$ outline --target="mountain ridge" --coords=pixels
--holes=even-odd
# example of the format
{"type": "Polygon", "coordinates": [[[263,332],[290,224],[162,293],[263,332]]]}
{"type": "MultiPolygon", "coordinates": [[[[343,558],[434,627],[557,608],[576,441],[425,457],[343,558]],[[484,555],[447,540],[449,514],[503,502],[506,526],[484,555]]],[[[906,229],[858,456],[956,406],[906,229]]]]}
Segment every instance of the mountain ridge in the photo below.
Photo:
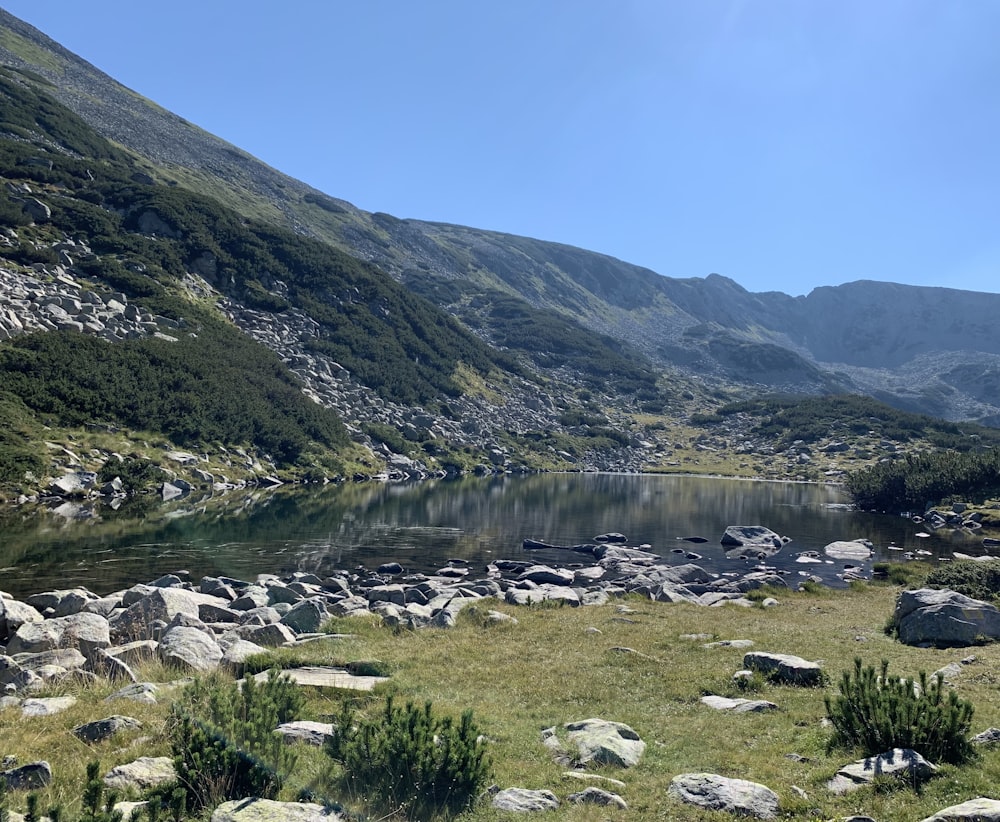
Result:
{"type": "MultiPolygon", "coordinates": [[[[686,425],[692,415],[730,400],[766,393],[790,395],[864,392],[905,409],[952,419],[1000,420],[1000,353],[990,335],[992,295],[866,281],[817,289],[799,298],[776,292],[751,293],[729,277],[670,278],[604,254],[528,237],[364,211],[290,178],[130,91],[35,30],[0,11],[0,54],[5,92],[0,151],[4,159],[5,258],[36,278],[28,299],[2,294],[0,329],[87,329],[95,312],[120,324],[121,309],[136,315],[127,333],[161,335],[140,347],[148,354],[170,350],[179,319],[213,324],[220,318],[278,356],[288,373],[277,376],[340,417],[350,440],[371,456],[353,454],[364,474],[382,469],[403,477],[441,471],[558,468],[633,470],[703,465],[701,455],[731,451],[731,439],[704,436],[686,425]],[[945,348],[925,333],[932,322],[941,325],[945,348]]],[[[281,469],[265,451],[247,460],[268,470],[281,469]]],[[[817,475],[806,454],[795,453],[795,470],[817,475]]],[[[739,470],[771,472],[769,455],[756,466],[746,458],[739,470]]],[[[72,413],[82,419],[99,408],[98,395],[72,413]]],[[[203,403],[187,386],[184,394],[191,410],[203,403]]],[[[161,423],[196,439],[196,428],[161,423]]],[[[733,436],[749,443],[743,420],[733,436]]],[[[21,369],[29,355],[18,353],[10,361],[21,369]]]]}
{"type": "Polygon", "coordinates": [[[7,37],[0,50],[4,62],[30,69],[59,83],[52,93],[104,134],[150,162],[150,173],[187,185],[195,180],[214,196],[251,216],[276,219],[298,233],[317,237],[374,264],[404,283],[418,272],[448,280],[467,280],[521,297],[533,307],[557,310],[588,329],[623,340],[662,366],[752,387],[811,392],[832,388],[882,394],[886,400],[956,419],[1000,420],[1000,393],[969,392],[951,373],[974,365],[992,379],[1000,370],[1000,352],[987,322],[973,319],[1000,309],[1000,295],[860,280],[838,286],[822,286],[798,298],[778,292],[750,292],[726,276],[671,278],[601,253],[495,231],[367,212],[285,175],[132,92],[25,23],[0,10],[0,25],[18,36],[22,47],[7,37]],[[903,393],[884,389],[886,371],[898,382],[918,368],[917,355],[949,352],[949,362],[932,376],[935,398],[922,401],[911,384],[903,393]],[[788,350],[783,370],[756,366],[774,360],[774,346],[788,350]],[[928,323],[947,333],[941,340],[925,333],[928,323]],[[108,115],[126,110],[128,117],[108,115]],[[871,310],[881,302],[885,311],[871,310]]]}

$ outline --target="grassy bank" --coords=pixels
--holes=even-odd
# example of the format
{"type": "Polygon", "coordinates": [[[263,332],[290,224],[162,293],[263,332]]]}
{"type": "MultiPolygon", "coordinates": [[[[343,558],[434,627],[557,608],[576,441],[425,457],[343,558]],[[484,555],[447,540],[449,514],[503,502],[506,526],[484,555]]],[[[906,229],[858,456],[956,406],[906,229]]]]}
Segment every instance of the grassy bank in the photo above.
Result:
{"type": "MultiPolygon", "coordinates": [[[[303,647],[284,662],[340,663],[375,659],[392,674],[388,687],[399,701],[433,702],[435,710],[456,716],[469,707],[489,741],[496,785],[553,790],[561,800],[589,784],[566,776],[541,743],[541,729],[592,716],[627,723],[648,743],[641,764],[627,772],[600,768],[597,773],[625,781],[625,788],[613,788],[630,804],[627,811],[564,804],[545,819],[675,819],[708,820],[731,818],[680,806],[666,795],[671,778],[681,772],[706,771],[763,782],[779,794],[785,818],[825,820],[862,812],[882,821],[921,819],[946,806],[994,791],[1000,777],[1000,752],[984,751],[979,761],[961,768],[946,767],[917,794],[910,787],[882,785],[837,798],[823,787],[838,768],[858,755],[850,751],[828,752],[823,694],[836,692],[835,684],[809,689],[763,684],[755,694],[737,693],[730,676],[742,666],[743,649],[702,647],[712,639],[750,639],[756,650],[793,654],[820,661],[834,684],[858,655],[869,665],[888,658],[893,674],[913,677],[975,654],[976,661],[963,667],[953,686],[976,706],[973,734],[1000,723],[1000,645],[944,650],[907,648],[882,632],[899,589],[888,585],[858,584],[846,591],[777,592],[780,605],[771,609],[658,604],[634,598],[594,608],[545,607],[515,608],[487,601],[475,612],[467,609],[454,629],[398,633],[367,620],[336,620],[330,628],[354,638],[325,640],[303,647]],[[769,699],[781,708],[775,713],[738,715],[715,712],[698,701],[708,693],[769,699]],[[489,606],[511,614],[518,624],[488,622],[482,617],[489,606]],[[705,639],[682,638],[688,634],[707,634],[705,639]]],[[[111,688],[103,685],[86,688],[74,710],[47,719],[24,719],[16,709],[0,711],[0,747],[23,762],[47,758],[55,774],[55,783],[42,793],[41,807],[64,801],[72,818],[88,758],[100,758],[103,771],[139,756],[169,753],[161,734],[169,697],[149,709],[128,703],[100,704],[111,688]],[[76,723],[124,712],[144,720],[144,731],[91,746],[78,742],[69,731],[76,723]]],[[[303,787],[322,792],[328,760],[320,751],[303,751],[282,796],[293,799],[303,787]]],[[[307,718],[328,721],[339,712],[341,696],[308,688],[307,718]]],[[[466,816],[476,820],[508,819],[483,801],[466,816]]],[[[169,671],[150,668],[144,675],[162,680],[172,677],[169,671]]],[[[359,797],[334,796],[349,807],[362,809],[359,797]]],[[[349,697],[378,707],[382,695],[349,697]]],[[[11,809],[23,810],[24,794],[14,794],[11,809]]]]}

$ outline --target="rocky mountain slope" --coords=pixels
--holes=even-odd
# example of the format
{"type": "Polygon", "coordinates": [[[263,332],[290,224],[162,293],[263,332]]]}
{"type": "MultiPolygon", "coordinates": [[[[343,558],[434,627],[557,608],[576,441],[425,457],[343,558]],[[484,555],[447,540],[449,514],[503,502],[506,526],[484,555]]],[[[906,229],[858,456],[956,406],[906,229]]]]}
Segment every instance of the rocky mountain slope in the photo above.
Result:
{"type": "Polygon", "coordinates": [[[674,279],[600,254],[548,242],[483,230],[368,213],[284,175],[125,88],[23,22],[0,11],[0,58],[5,64],[30,69],[54,83],[53,94],[103,134],[137,154],[154,179],[194,185],[251,216],[279,221],[297,232],[335,244],[413,286],[471,326],[486,301],[502,294],[525,301],[533,309],[551,309],[585,328],[612,336],[661,365],[758,389],[815,393],[845,390],[869,393],[901,407],[955,419],[1000,423],[1000,349],[988,321],[1000,305],[1000,296],[866,281],[819,289],[799,299],[778,293],[752,294],[725,277],[674,279]]]}

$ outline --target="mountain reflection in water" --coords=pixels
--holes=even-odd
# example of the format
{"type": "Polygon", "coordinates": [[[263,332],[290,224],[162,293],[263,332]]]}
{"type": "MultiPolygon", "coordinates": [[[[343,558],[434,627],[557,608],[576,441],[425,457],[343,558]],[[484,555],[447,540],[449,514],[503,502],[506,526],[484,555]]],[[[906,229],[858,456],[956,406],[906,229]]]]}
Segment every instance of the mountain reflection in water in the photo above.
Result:
{"type": "Polygon", "coordinates": [[[474,576],[496,559],[527,559],[538,563],[586,563],[588,556],[554,549],[523,551],[525,537],[564,547],[589,542],[599,533],[622,532],[632,547],[645,546],[671,563],[694,562],[715,573],[739,573],[762,560],[755,558],[728,558],[719,541],[728,525],[763,525],[792,541],[763,562],[786,572],[791,585],[808,572],[836,585],[846,563],[824,559],[810,564],[795,562],[800,552],[820,552],[832,541],[868,538],[875,546],[875,559],[900,560],[904,552],[930,551],[933,556],[950,556],[953,550],[982,553],[980,537],[960,532],[936,532],[929,540],[914,537],[921,527],[903,518],[844,511],[845,495],[833,486],[680,476],[597,474],[545,474],[525,476],[477,477],[403,484],[370,483],[235,491],[221,497],[192,495],[166,504],[126,504],[116,511],[100,503],[61,507],[61,513],[12,508],[0,521],[0,588],[15,596],[82,585],[101,595],[184,568],[195,581],[206,575],[253,579],[260,573],[325,572],[399,562],[407,572],[433,572],[455,559],[468,564],[474,576]]]}

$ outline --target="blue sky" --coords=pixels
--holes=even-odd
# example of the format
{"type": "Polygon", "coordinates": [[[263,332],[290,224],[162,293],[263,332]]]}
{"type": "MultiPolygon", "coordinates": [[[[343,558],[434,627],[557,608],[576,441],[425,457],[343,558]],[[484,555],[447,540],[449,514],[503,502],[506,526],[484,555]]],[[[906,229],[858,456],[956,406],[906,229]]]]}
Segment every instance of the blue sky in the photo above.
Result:
{"type": "Polygon", "coordinates": [[[384,0],[207,0],[158,3],[112,0],[0,0],[0,5],[136,91],[281,170],[366,210],[516,233],[600,251],[676,278],[724,274],[750,290],[803,294],[818,286],[867,279],[1000,292],[1000,3],[983,0],[384,0]]]}

